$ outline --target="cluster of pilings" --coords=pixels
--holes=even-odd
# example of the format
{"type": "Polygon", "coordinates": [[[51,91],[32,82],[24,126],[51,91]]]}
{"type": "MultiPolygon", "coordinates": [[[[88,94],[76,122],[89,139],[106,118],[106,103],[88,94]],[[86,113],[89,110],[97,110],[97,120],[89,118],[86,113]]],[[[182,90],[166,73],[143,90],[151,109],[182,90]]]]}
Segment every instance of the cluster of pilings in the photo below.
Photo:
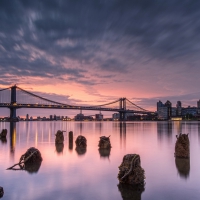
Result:
{"type": "MultiPolygon", "coordinates": [[[[122,162],[119,167],[118,179],[119,181],[118,188],[124,198],[122,199],[128,199],[133,196],[135,200],[141,200],[141,195],[144,190],[145,182],[145,171],[141,166],[141,162],[139,154],[128,154],[123,157],[122,162]]],[[[174,152],[176,166],[181,177],[186,177],[189,175],[190,167],[190,144],[188,134],[180,134],[176,136],[177,140],[175,146],[175,154],[174,152]]],[[[18,170],[25,170],[30,173],[34,173],[38,171],[40,167],[42,161],[42,157],[40,151],[34,147],[30,147],[20,158],[19,162],[7,169],[18,170]],[[18,168],[15,167],[18,166],[18,168]]],[[[98,144],[100,155],[105,156],[110,155],[110,151],[111,147],[110,137],[101,136],[98,144]]],[[[81,155],[85,154],[87,146],[87,140],[84,136],[80,135],[75,140],[77,155],[81,155]]],[[[55,143],[57,152],[62,152],[64,147],[64,136],[63,131],[58,130],[56,134],[55,143]]],[[[71,130],[69,133],[69,148],[73,149],[73,133],[71,130]]],[[[3,129],[0,135],[0,139],[4,138],[5,139],[7,135],[7,129],[3,129]]],[[[3,187],[0,187],[0,199],[4,194],[3,187]]]]}

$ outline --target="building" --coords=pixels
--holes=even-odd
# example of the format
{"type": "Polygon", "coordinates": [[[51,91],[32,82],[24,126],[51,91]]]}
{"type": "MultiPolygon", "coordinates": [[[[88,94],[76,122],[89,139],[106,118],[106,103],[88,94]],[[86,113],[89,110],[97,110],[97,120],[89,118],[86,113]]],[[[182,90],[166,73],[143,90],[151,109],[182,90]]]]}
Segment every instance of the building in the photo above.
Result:
{"type": "Polygon", "coordinates": [[[167,120],[168,118],[168,108],[164,106],[165,107],[159,107],[158,112],[157,110],[158,115],[158,119],[163,120],[167,120]]]}
{"type": "Polygon", "coordinates": [[[173,117],[177,116],[177,108],[176,107],[172,107],[171,110],[171,117],[173,117]]]}
{"type": "Polygon", "coordinates": [[[76,120],[74,121],[83,121],[84,119],[84,114],[80,113],[76,115],[74,119],[76,120]]]}
{"type": "Polygon", "coordinates": [[[164,105],[159,99],[159,102],[157,102],[157,110],[158,112],[159,108],[164,106],[164,105]]]}
{"type": "Polygon", "coordinates": [[[54,114],[53,120],[56,120],[56,115],[54,114]]]}
{"type": "Polygon", "coordinates": [[[95,114],[95,120],[99,121],[103,120],[103,116],[100,112],[100,114],[95,114]]]}
{"type": "Polygon", "coordinates": [[[115,113],[112,115],[112,119],[115,120],[119,120],[120,118],[120,114],[119,113],[115,113]]]}
{"type": "Polygon", "coordinates": [[[168,119],[170,119],[172,115],[172,105],[170,101],[168,99],[165,104],[166,105],[164,106],[168,108],[167,113],[168,111],[168,119]]]}
{"type": "Polygon", "coordinates": [[[163,120],[169,120],[171,118],[172,114],[172,105],[170,101],[168,99],[164,105],[161,101],[157,102],[157,107],[158,119],[163,120]]]}
{"type": "Polygon", "coordinates": [[[29,121],[29,114],[27,114],[26,117],[26,121],[29,121]]]}
{"type": "Polygon", "coordinates": [[[188,106],[187,108],[182,108],[182,116],[186,116],[185,117],[188,115],[196,116],[197,114],[197,109],[198,111],[197,107],[192,107],[188,106]]]}
{"type": "Polygon", "coordinates": [[[177,101],[176,108],[177,108],[176,112],[177,111],[176,115],[179,116],[183,115],[182,114],[182,105],[181,101],[177,101]]]}

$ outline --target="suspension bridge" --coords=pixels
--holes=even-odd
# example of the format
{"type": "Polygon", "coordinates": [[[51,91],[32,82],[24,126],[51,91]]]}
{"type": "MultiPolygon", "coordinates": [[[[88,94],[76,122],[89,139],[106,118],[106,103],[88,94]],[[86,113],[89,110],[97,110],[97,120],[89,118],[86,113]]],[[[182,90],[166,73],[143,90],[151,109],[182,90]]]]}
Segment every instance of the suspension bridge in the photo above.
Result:
{"type": "Polygon", "coordinates": [[[139,106],[138,106],[126,98],[120,98],[114,101],[100,105],[84,106],[71,105],[51,100],[37,95],[21,88],[16,85],[6,88],[0,90],[0,107],[9,108],[10,110],[10,121],[16,121],[17,119],[16,113],[17,109],[24,108],[32,108],[53,109],[65,109],[86,110],[94,110],[105,111],[118,112],[120,115],[120,120],[125,120],[125,114],[127,113],[148,114],[155,114],[152,112],[144,109],[139,106]]]}

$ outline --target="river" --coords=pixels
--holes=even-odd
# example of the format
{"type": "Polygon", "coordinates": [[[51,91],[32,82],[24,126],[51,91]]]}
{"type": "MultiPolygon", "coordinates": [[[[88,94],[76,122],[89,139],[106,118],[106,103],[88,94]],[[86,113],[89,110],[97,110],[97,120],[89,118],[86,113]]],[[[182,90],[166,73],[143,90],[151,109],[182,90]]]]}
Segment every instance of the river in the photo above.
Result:
{"type": "Polygon", "coordinates": [[[16,123],[0,122],[0,130],[4,128],[8,129],[7,141],[0,141],[0,184],[4,189],[4,195],[2,199],[7,200],[66,200],[122,200],[178,200],[199,199],[200,193],[199,187],[200,183],[200,122],[131,122],[93,122],[39,121],[34,121],[30,122],[20,122],[16,123]],[[128,189],[120,189],[117,177],[118,171],[118,167],[121,163],[124,155],[130,153],[136,153],[140,155],[142,168],[145,170],[146,182],[144,190],[140,191],[132,191],[128,189]],[[6,169],[19,161],[20,156],[30,147],[35,147],[39,149],[43,158],[41,165],[37,171],[27,171],[19,170],[15,171],[6,169]],[[174,158],[174,150],[176,139],[176,134],[181,133],[189,133],[190,145],[190,158],[185,164],[181,161],[174,158]],[[86,151],[77,151],[74,142],[73,146],[68,144],[68,132],[73,130],[74,141],[79,134],[85,136],[87,140],[87,147],[86,151]],[[99,136],[110,136],[112,146],[111,151],[103,152],[98,149],[99,136]],[[64,145],[55,146],[55,134],[59,130],[64,130],[64,145]]]}

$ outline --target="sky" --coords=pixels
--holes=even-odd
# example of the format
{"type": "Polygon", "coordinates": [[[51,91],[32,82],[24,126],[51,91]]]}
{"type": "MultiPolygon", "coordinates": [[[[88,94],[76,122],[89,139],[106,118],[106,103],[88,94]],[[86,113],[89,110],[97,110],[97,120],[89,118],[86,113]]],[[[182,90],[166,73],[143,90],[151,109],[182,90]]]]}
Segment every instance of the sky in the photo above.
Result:
{"type": "Polygon", "coordinates": [[[44,0],[40,1],[26,0],[0,0],[0,88],[5,88],[14,84],[24,89],[50,99],[78,105],[97,105],[110,102],[121,97],[125,97],[143,108],[154,111],[156,110],[156,103],[159,99],[165,102],[170,99],[174,107],[179,99],[184,106],[196,106],[196,102],[200,97],[199,87],[200,83],[199,77],[200,73],[200,1],[178,0],[105,0],[44,0]]]}

